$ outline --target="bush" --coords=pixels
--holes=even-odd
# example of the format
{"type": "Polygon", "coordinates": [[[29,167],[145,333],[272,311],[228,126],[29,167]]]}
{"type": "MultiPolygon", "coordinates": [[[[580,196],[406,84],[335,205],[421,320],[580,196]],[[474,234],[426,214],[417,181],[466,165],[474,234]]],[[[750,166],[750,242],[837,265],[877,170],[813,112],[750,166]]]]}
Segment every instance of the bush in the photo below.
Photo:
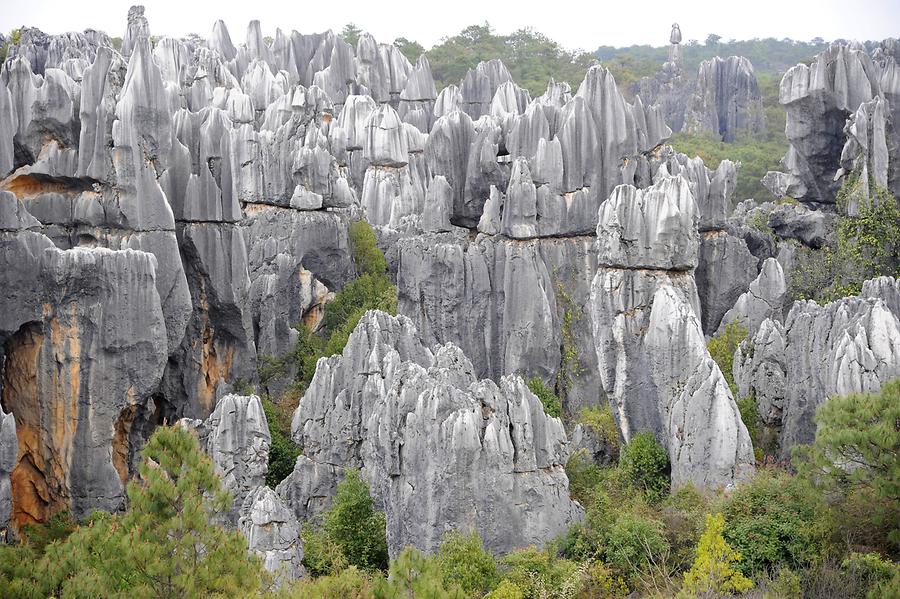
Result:
{"type": "Polygon", "coordinates": [[[293,584],[288,592],[284,595],[286,599],[375,599],[375,594],[372,583],[368,577],[354,566],[350,566],[335,574],[312,579],[303,579],[293,584]]]}
{"type": "Polygon", "coordinates": [[[660,559],[670,549],[664,535],[663,526],[659,521],[633,513],[625,512],[619,515],[605,536],[604,553],[606,563],[616,567],[619,572],[626,576],[633,575],[646,570],[649,563],[660,559]]]}
{"type": "Polygon", "coordinates": [[[508,580],[504,580],[493,590],[484,596],[484,599],[524,599],[524,593],[516,584],[508,580]]]}
{"type": "Polygon", "coordinates": [[[562,414],[562,408],[560,400],[548,386],[538,377],[533,377],[526,382],[528,387],[531,392],[540,399],[546,413],[552,417],[560,418],[562,414]]]}
{"type": "MultiPolygon", "coordinates": [[[[871,184],[874,202],[860,205],[856,216],[839,215],[835,233],[826,245],[818,250],[802,247],[795,252],[794,265],[789,287],[789,294],[794,299],[814,300],[824,304],[844,297],[859,294],[863,281],[879,276],[900,276],[900,208],[895,197],[887,190],[871,184]]],[[[839,209],[846,204],[846,197],[857,183],[851,176],[843,184],[837,199],[839,209]]]]}
{"type": "Polygon", "coordinates": [[[343,480],[338,484],[332,506],[324,515],[323,528],[329,539],[339,547],[348,564],[367,570],[385,570],[388,565],[387,547],[384,514],[375,510],[368,488],[356,469],[347,469],[343,480]]]}
{"type": "Polygon", "coordinates": [[[293,471],[296,460],[300,453],[299,449],[290,438],[290,422],[286,422],[276,406],[266,398],[263,402],[263,409],[267,419],[271,440],[268,467],[266,475],[266,484],[273,489],[293,471]]]}
{"type": "Polygon", "coordinates": [[[614,459],[618,459],[618,455],[620,443],[620,437],[618,425],[612,413],[611,408],[607,402],[602,405],[582,409],[577,422],[591,428],[604,444],[608,446],[614,459]]]}
{"type": "Polygon", "coordinates": [[[363,219],[351,223],[349,230],[350,241],[353,254],[353,259],[359,274],[379,275],[385,273],[387,269],[387,262],[382,252],[377,246],[377,240],[371,225],[363,219]]]}
{"type": "Polygon", "coordinates": [[[723,502],[722,509],[727,524],[724,533],[726,541],[742,555],[742,561],[738,567],[744,575],[755,577],[784,566],[794,570],[802,569],[825,556],[829,548],[831,525],[828,507],[821,496],[802,479],[785,474],[779,474],[763,471],[747,484],[742,485],[723,502]]]}
{"type": "Polygon", "coordinates": [[[750,589],[754,584],[733,567],[740,562],[742,556],[725,541],[722,533],[724,528],[724,519],[721,514],[707,515],[706,527],[697,547],[696,558],[692,567],[684,576],[684,588],[693,594],[721,594],[742,593],[750,589]]]}
{"type": "Polygon", "coordinates": [[[724,330],[708,341],[708,349],[712,358],[718,365],[735,399],[738,395],[733,376],[733,362],[735,352],[740,344],[748,335],[748,330],[738,322],[734,321],[726,324],[724,330]]]}
{"type": "MultiPolygon", "coordinates": [[[[900,461],[897,457],[900,451],[900,379],[885,384],[880,393],[860,393],[831,398],[818,408],[815,418],[817,428],[815,441],[810,448],[797,448],[795,455],[801,471],[806,477],[830,493],[846,500],[860,503],[863,517],[871,523],[852,531],[857,541],[879,546],[886,541],[895,552],[900,544],[900,461]],[[874,533],[874,537],[859,538],[860,528],[874,533]]],[[[857,510],[842,510],[852,515],[857,510]]]]}
{"type": "Polygon", "coordinates": [[[560,597],[559,592],[574,585],[580,588],[581,574],[578,564],[569,560],[557,558],[546,550],[540,550],[532,547],[515,551],[507,555],[502,562],[504,579],[512,583],[522,591],[525,599],[542,599],[552,597],[560,597]]]}
{"type": "Polygon", "coordinates": [[[477,533],[464,534],[459,532],[450,532],[445,537],[437,552],[437,559],[442,572],[444,585],[446,589],[455,584],[469,597],[480,598],[496,584],[497,578],[497,565],[492,554],[484,549],[480,538],[477,533]]]}
{"type": "Polygon", "coordinates": [[[864,591],[867,598],[900,597],[900,565],[886,560],[876,553],[861,554],[853,552],[842,562],[841,568],[850,580],[857,582],[860,598],[864,591]]]}
{"type": "Polygon", "coordinates": [[[645,431],[637,434],[626,444],[621,453],[620,460],[620,467],[625,477],[651,501],[657,501],[669,494],[670,484],[669,471],[670,467],[667,453],[655,438],[651,432],[645,431]]]}
{"type": "MultiPolygon", "coordinates": [[[[374,309],[382,310],[391,314],[396,314],[397,304],[397,292],[396,287],[392,285],[386,275],[376,275],[365,273],[358,278],[350,282],[341,290],[327,306],[323,323],[326,330],[333,335],[342,329],[346,330],[348,323],[359,319],[367,310],[374,309]]],[[[329,339],[329,346],[333,345],[329,339]]],[[[353,326],[348,329],[352,332],[353,326]]]]}
{"type": "Polygon", "coordinates": [[[380,578],[375,581],[376,598],[381,599],[392,599],[400,597],[438,599],[465,599],[466,595],[456,586],[445,587],[440,567],[434,557],[424,555],[413,547],[407,547],[391,562],[387,579],[380,578]]]}
{"type": "MultiPolygon", "coordinates": [[[[11,573],[14,580],[0,581],[4,596],[31,597],[244,597],[258,593],[265,578],[259,560],[248,554],[246,538],[237,530],[229,530],[215,523],[226,511],[231,501],[214,470],[212,462],[201,449],[195,435],[183,429],[158,427],[141,452],[143,459],[139,476],[127,484],[128,508],[121,516],[97,512],[64,539],[51,540],[41,556],[32,550],[18,557],[31,557],[23,570],[11,573]]],[[[0,572],[5,578],[9,569],[0,565],[0,572]]]]}

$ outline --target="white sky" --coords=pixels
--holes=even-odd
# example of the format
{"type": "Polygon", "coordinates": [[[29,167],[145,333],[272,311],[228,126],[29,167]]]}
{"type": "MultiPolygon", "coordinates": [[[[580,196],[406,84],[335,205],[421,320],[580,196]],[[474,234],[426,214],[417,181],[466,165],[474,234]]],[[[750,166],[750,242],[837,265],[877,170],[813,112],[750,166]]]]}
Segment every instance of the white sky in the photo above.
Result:
{"type": "MultiPolygon", "coordinates": [[[[861,40],[900,36],[900,0],[744,0],[691,2],[674,0],[595,0],[587,3],[568,0],[521,1],[461,0],[442,2],[395,0],[281,0],[199,1],[189,0],[144,0],[152,34],[181,36],[193,32],[208,37],[215,19],[223,18],[235,43],[243,42],[248,21],[259,18],[265,35],[272,35],[277,27],[307,33],[339,29],[349,21],[372,33],[379,42],[389,42],[400,36],[420,42],[427,49],[443,37],[455,34],[468,25],[489,22],[498,33],[505,34],[528,25],[572,49],[592,50],[601,45],[666,44],[671,24],[679,21],[685,40],[696,39],[703,41],[710,32],[727,39],[750,39],[756,37],[792,38],[806,41],[818,36],[828,40],[840,38],[861,40]]],[[[0,30],[5,32],[22,25],[35,26],[51,34],[94,27],[114,36],[124,35],[127,11],[134,0],[0,0],[0,30]]]]}

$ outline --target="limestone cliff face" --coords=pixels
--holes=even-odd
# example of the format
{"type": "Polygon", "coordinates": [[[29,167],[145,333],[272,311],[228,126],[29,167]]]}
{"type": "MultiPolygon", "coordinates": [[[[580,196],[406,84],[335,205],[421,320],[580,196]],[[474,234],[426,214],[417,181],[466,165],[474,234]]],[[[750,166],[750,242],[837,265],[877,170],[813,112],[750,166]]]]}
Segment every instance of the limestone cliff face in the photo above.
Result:
{"type": "MultiPolygon", "coordinates": [[[[12,524],[15,529],[26,523],[43,521],[53,513],[67,508],[80,517],[95,509],[117,509],[122,503],[125,481],[133,469],[135,456],[155,418],[152,398],[166,362],[166,332],[161,301],[156,291],[156,258],[146,252],[97,248],[57,249],[47,237],[30,230],[39,224],[10,192],[0,193],[2,221],[0,236],[1,283],[5,309],[0,320],[0,340],[3,344],[2,405],[15,418],[16,456],[11,474],[12,524]]],[[[3,470],[8,466],[10,423],[4,420],[3,470]]]]}
{"type": "Polygon", "coordinates": [[[877,392],[883,383],[900,376],[900,322],[889,306],[895,302],[896,295],[890,280],[866,282],[866,297],[849,297],[821,306],[813,302],[795,302],[783,324],[771,319],[764,321],[755,335],[742,343],[735,355],[734,373],[741,395],[754,393],[764,422],[780,431],[780,449],[783,456],[788,457],[793,446],[812,442],[815,436],[813,417],[816,408],[832,396],[858,392],[877,392]]]}
{"type": "Polygon", "coordinates": [[[369,311],[354,330],[342,355],[320,360],[312,383],[294,415],[292,432],[303,451],[292,474],[278,488],[300,518],[307,518],[326,507],[344,468],[360,466],[377,503],[386,511],[389,550],[393,555],[410,543],[426,551],[435,551],[447,529],[468,529],[478,531],[490,551],[503,552],[533,543],[541,544],[581,517],[581,508],[568,497],[568,482],[563,467],[568,454],[568,441],[560,420],[545,415],[541,404],[519,377],[503,377],[499,385],[487,380],[477,381],[473,367],[458,347],[449,344],[430,351],[423,346],[410,319],[369,311]]]}
{"type": "Polygon", "coordinates": [[[898,145],[891,106],[900,89],[897,58],[887,52],[876,52],[878,59],[874,60],[857,44],[834,44],[817,56],[811,65],[797,65],[784,74],[780,88],[780,101],[787,110],[786,134],[791,145],[783,161],[788,172],[769,175],[770,187],[776,195],[786,195],[814,204],[830,204],[835,202],[837,191],[849,176],[860,186],[850,199],[849,209],[854,212],[860,200],[868,202],[870,177],[879,185],[897,191],[898,145]]]}
{"type": "Polygon", "coordinates": [[[679,177],[664,178],[643,192],[628,186],[619,187],[601,209],[598,228],[599,268],[592,284],[590,306],[600,377],[626,441],[639,431],[650,430],[667,449],[672,466],[672,482],[675,487],[690,482],[702,487],[727,486],[747,477],[753,470],[752,446],[734,400],[719,369],[707,351],[699,317],[700,308],[693,273],[698,257],[699,235],[697,227],[700,218],[686,179],[679,177]]]}

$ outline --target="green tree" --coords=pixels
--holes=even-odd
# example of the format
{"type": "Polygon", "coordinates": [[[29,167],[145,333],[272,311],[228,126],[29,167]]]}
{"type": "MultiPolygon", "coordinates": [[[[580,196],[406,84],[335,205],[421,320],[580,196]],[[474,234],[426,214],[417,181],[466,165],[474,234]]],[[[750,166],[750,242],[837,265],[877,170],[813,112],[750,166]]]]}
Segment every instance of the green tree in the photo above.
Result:
{"type": "Polygon", "coordinates": [[[475,531],[467,534],[456,531],[452,531],[445,536],[437,552],[437,558],[443,577],[444,586],[448,588],[453,585],[458,585],[466,596],[479,599],[497,583],[497,565],[492,554],[484,549],[481,539],[475,531]]]}
{"type": "Polygon", "coordinates": [[[375,599],[375,594],[372,582],[365,573],[353,566],[348,566],[336,574],[301,580],[294,583],[285,595],[285,599],[375,599]]]}
{"type": "Polygon", "coordinates": [[[348,230],[353,254],[353,259],[359,274],[379,275],[385,273],[387,267],[387,263],[383,254],[377,246],[377,239],[371,226],[365,219],[352,222],[348,230]]]}
{"type": "Polygon", "coordinates": [[[729,544],[741,553],[742,561],[738,567],[746,575],[754,577],[783,566],[795,570],[801,570],[828,554],[833,527],[830,511],[821,494],[800,478],[781,473],[761,471],[749,482],[739,486],[723,503],[721,508],[727,524],[724,535],[729,544]]]}
{"type": "Polygon", "coordinates": [[[393,45],[399,48],[401,52],[410,62],[415,63],[421,55],[425,53],[424,47],[416,41],[409,40],[404,37],[400,37],[394,40],[393,45]]]}
{"type": "Polygon", "coordinates": [[[263,402],[263,408],[268,422],[271,440],[268,467],[266,475],[266,484],[273,489],[293,471],[296,460],[300,453],[299,449],[290,438],[290,422],[283,418],[276,405],[266,398],[263,402]]]}
{"type": "Polygon", "coordinates": [[[363,31],[354,23],[350,22],[343,27],[339,35],[345,42],[355,47],[363,31]]]}
{"type": "Polygon", "coordinates": [[[376,510],[368,488],[356,469],[347,469],[344,478],[338,485],[332,506],[324,516],[323,528],[329,539],[337,545],[349,564],[365,570],[385,570],[388,565],[388,560],[384,513],[376,510]]]}
{"type": "Polygon", "coordinates": [[[670,468],[668,456],[665,450],[659,443],[650,431],[644,431],[635,435],[624,447],[620,456],[620,468],[625,476],[635,487],[643,492],[650,501],[657,501],[669,494],[670,484],[669,472],[670,468]]]}
{"type": "Polygon", "coordinates": [[[737,388],[733,376],[733,364],[735,351],[740,344],[748,335],[748,330],[736,321],[728,322],[723,331],[711,338],[707,345],[711,356],[719,367],[734,397],[738,396],[737,388]]]}
{"type": "Polygon", "coordinates": [[[895,549],[900,545],[900,379],[884,384],[879,393],[859,393],[830,398],[817,411],[815,418],[817,429],[814,443],[809,448],[798,448],[795,453],[801,471],[809,479],[833,495],[843,498],[854,497],[862,501],[869,518],[881,529],[895,549]]]}
{"type": "Polygon", "coordinates": [[[742,593],[752,588],[753,582],[733,567],[741,561],[740,553],[736,551],[728,544],[723,536],[724,518],[721,514],[707,516],[706,528],[698,544],[695,562],[689,571],[685,573],[684,580],[685,588],[692,593],[705,596],[738,593],[742,593]]]}
{"type": "Polygon", "coordinates": [[[152,435],[141,454],[143,458],[139,477],[127,484],[128,509],[121,517],[98,512],[65,539],[51,542],[36,563],[32,562],[30,576],[20,577],[9,585],[11,596],[185,598],[218,597],[246,597],[259,591],[265,578],[258,559],[248,553],[246,539],[237,531],[224,528],[214,522],[230,506],[231,498],[222,488],[211,461],[200,449],[197,439],[192,433],[178,428],[159,427],[152,435]]]}

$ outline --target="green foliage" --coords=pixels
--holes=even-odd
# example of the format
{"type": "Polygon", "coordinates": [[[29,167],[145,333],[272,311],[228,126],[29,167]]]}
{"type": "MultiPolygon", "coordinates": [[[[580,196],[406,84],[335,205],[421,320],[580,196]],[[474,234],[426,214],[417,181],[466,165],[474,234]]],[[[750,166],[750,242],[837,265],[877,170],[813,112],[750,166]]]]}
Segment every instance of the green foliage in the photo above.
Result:
{"type": "Polygon", "coordinates": [[[394,40],[393,45],[399,48],[401,52],[411,63],[415,64],[420,56],[425,53],[424,47],[416,41],[411,41],[404,37],[401,37],[394,40]]]}
{"type": "MultiPolygon", "coordinates": [[[[795,453],[801,472],[830,494],[846,499],[860,500],[868,519],[881,529],[895,550],[900,544],[900,438],[900,379],[884,384],[880,393],[861,393],[831,398],[818,408],[815,418],[817,429],[814,444],[807,448],[798,448],[795,453]]],[[[879,540],[867,539],[877,544],[879,540]]]]}
{"type": "Polygon", "coordinates": [[[620,444],[620,436],[618,426],[608,403],[601,405],[588,408],[583,408],[578,417],[578,423],[582,424],[591,428],[601,441],[609,447],[614,457],[617,458],[620,444]]]}
{"type": "Polygon", "coordinates": [[[303,579],[294,584],[290,590],[284,595],[285,599],[375,599],[375,594],[372,582],[365,573],[353,566],[349,566],[334,575],[322,576],[312,579],[303,579]]]}
{"type": "Polygon", "coordinates": [[[503,579],[512,583],[521,590],[525,599],[543,599],[573,597],[583,588],[586,566],[564,559],[558,558],[548,551],[530,547],[509,553],[503,560],[503,579]]]}
{"type": "Polygon", "coordinates": [[[788,568],[779,568],[776,577],[768,583],[766,591],[763,596],[763,599],[801,599],[802,582],[799,576],[788,568]]]}
{"type": "Polygon", "coordinates": [[[841,567],[849,579],[857,581],[860,591],[865,591],[865,596],[872,599],[888,597],[900,597],[900,565],[884,559],[878,553],[870,553],[862,554],[853,552],[842,562],[841,567]]]}
{"type": "Polygon", "coordinates": [[[712,358],[718,365],[734,397],[738,395],[733,376],[733,362],[735,352],[740,344],[748,335],[748,330],[736,321],[728,322],[723,331],[712,338],[708,343],[708,349],[712,358]]]}
{"type": "Polygon", "coordinates": [[[376,244],[376,237],[370,225],[364,221],[356,221],[350,225],[350,238],[354,261],[359,277],[351,281],[335,295],[332,301],[327,304],[322,324],[323,334],[318,334],[301,322],[292,327],[298,332],[296,344],[292,350],[280,358],[263,355],[259,357],[259,378],[264,387],[272,379],[283,379],[290,371],[295,373],[288,390],[298,400],[311,381],[319,358],[342,353],[350,335],[366,311],[376,309],[395,315],[397,308],[397,290],[386,274],[387,262],[376,244]]]}
{"type": "Polygon", "coordinates": [[[538,377],[533,377],[526,382],[529,389],[541,402],[546,413],[551,416],[558,418],[562,416],[562,407],[559,397],[538,377]]]}
{"type": "Polygon", "coordinates": [[[792,476],[761,471],[751,482],[739,486],[721,505],[727,525],[724,535],[729,544],[741,553],[742,559],[739,569],[746,575],[753,577],[778,568],[801,569],[828,554],[831,525],[829,510],[821,495],[803,480],[792,476]]]}
{"type": "Polygon", "coordinates": [[[620,467],[625,477],[651,501],[658,501],[667,495],[670,489],[669,468],[669,460],[666,451],[648,430],[637,434],[628,442],[622,450],[620,458],[620,467]]]}
{"type": "Polygon", "coordinates": [[[338,485],[332,506],[324,515],[323,528],[329,539],[339,547],[348,564],[367,570],[385,570],[388,565],[387,548],[384,513],[376,511],[367,486],[356,469],[347,469],[343,480],[338,485]]]}
{"type": "Polygon", "coordinates": [[[645,570],[650,563],[666,553],[669,549],[668,543],[665,537],[662,522],[637,513],[624,512],[617,517],[605,536],[604,553],[606,563],[615,567],[624,574],[636,574],[645,570]]]}
{"type": "Polygon", "coordinates": [[[573,300],[570,293],[559,280],[556,284],[556,295],[559,306],[563,309],[561,329],[560,364],[556,378],[556,391],[560,397],[564,397],[574,381],[581,374],[582,368],[578,353],[578,348],[575,331],[577,325],[580,318],[580,310],[573,300]]]}
{"type": "Polygon", "coordinates": [[[484,599],[524,599],[524,593],[516,584],[508,580],[504,580],[493,590],[484,596],[484,599]]]}
{"type": "Polygon", "coordinates": [[[24,526],[21,533],[23,543],[28,545],[38,553],[43,552],[48,545],[54,542],[64,542],[77,528],[77,523],[68,511],[55,514],[45,523],[41,524],[32,523],[24,526]]]}
{"type": "Polygon", "coordinates": [[[301,538],[304,550],[303,564],[311,576],[333,576],[338,574],[348,567],[347,561],[343,554],[341,549],[328,535],[323,528],[306,523],[301,531],[301,538]]]}
{"type": "MultiPolygon", "coordinates": [[[[195,435],[182,429],[159,427],[143,449],[140,477],[127,484],[128,510],[122,515],[97,513],[66,537],[50,541],[41,556],[26,545],[33,558],[26,570],[15,573],[8,585],[0,578],[0,587],[7,587],[11,597],[187,597],[245,597],[259,591],[264,580],[263,571],[257,559],[248,554],[245,538],[238,531],[226,529],[213,522],[230,506],[231,498],[223,489],[210,459],[202,452],[195,435]]],[[[8,568],[0,567],[5,577],[8,568]]]]}
{"type": "MultiPolygon", "coordinates": [[[[887,190],[871,184],[875,202],[861,204],[855,216],[839,215],[835,233],[826,245],[818,250],[802,247],[795,253],[794,267],[789,286],[789,295],[795,299],[810,299],[824,304],[843,297],[858,294],[865,280],[879,276],[900,276],[900,208],[895,197],[887,190]]],[[[846,205],[848,197],[857,180],[850,177],[844,182],[837,199],[839,206],[846,205]]]]}
{"type": "Polygon", "coordinates": [[[714,133],[691,134],[684,132],[674,133],[669,143],[679,152],[692,156],[700,156],[708,168],[715,169],[724,158],[740,163],[734,197],[737,202],[750,198],[761,199],[772,199],[770,192],[763,187],[760,180],[768,171],[781,169],[780,161],[788,149],[788,144],[783,135],[776,139],[765,141],[741,135],[729,143],[722,142],[714,133]]]}
{"type": "Polygon", "coordinates": [[[374,231],[369,223],[364,220],[358,220],[350,224],[349,234],[353,255],[353,259],[359,274],[379,275],[384,273],[387,269],[387,262],[382,252],[377,246],[377,241],[374,231]]]}
{"type": "Polygon", "coordinates": [[[437,559],[442,572],[444,587],[449,588],[453,585],[457,585],[467,597],[480,598],[497,584],[497,565],[492,554],[484,549],[482,542],[478,534],[474,532],[467,534],[454,531],[446,534],[437,552],[437,559]]]}
{"type": "Polygon", "coordinates": [[[684,577],[685,589],[694,594],[711,594],[742,593],[750,589],[754,583],[734,568],[741,560],[740,553],[734,550],[723,538],[724,518],[721,514],[707,515],[706,527],[698,545],[694,564],[684,577]]]}
{"type": "Polygon", "coordinates": [[[16,28],[11,31],[8,36],[6,42],[0,49],[0,63],[4,62],[7,58],[8,52],[10,46],[18,44],[21,40],[21,28],[16,28]]]}
{"type": "Polygon", "coordinates": [[[761,422],[758,407],[754,393],[751,390],[751,394],[745,397],[737,397],[736,402],[742,421],[746,427],[752,441],[757,460],[762,459],[761,434],[761,422]]]}
{"type": "Polygon", "coordinates": [[[268,468],[266,475],[266,484],[273,489],[292,472],[297,458],[301,452],[290,438],[290,423],[279,412],[276,406],[266,398],[263,402],[263,407],[268,423],[271,440],[268,468]]]}
{"type": "Polygon", "coordinates": [[[574,88],[578,88],[588,67],[596,61],[590,54],[578,51],[572,52],[566,50],[557,42],[529,28],[521,29],[507,36],[496,35],[488,23],[467,27],[458,34],[444,39],[428,51],[428,57],[438,90],[451,84],[458,85],[468,70],[474,68],[478,62],[498,58],[507,66],[516,82],[535,96],[543,94],[551,77],[560,82],[566,81],[574,88]]]}
{"type": "Polygon", "coordinates": [[[338,35],[346,42],[355,48],[360,37],[363,32],[356,24],[350,22],[344,26],[338,35]]]}
{"type": "Polygon", "coordinates": [[[391,599],[402,597],[436,599],[465,599],[466,595],[456,586],[445,586],[440,566],[434,557],[428,556],[411,547],[407,547],[391,562],[387,579],[376,579],[375,583],[376,597],[380,599],[391,599]]]}

